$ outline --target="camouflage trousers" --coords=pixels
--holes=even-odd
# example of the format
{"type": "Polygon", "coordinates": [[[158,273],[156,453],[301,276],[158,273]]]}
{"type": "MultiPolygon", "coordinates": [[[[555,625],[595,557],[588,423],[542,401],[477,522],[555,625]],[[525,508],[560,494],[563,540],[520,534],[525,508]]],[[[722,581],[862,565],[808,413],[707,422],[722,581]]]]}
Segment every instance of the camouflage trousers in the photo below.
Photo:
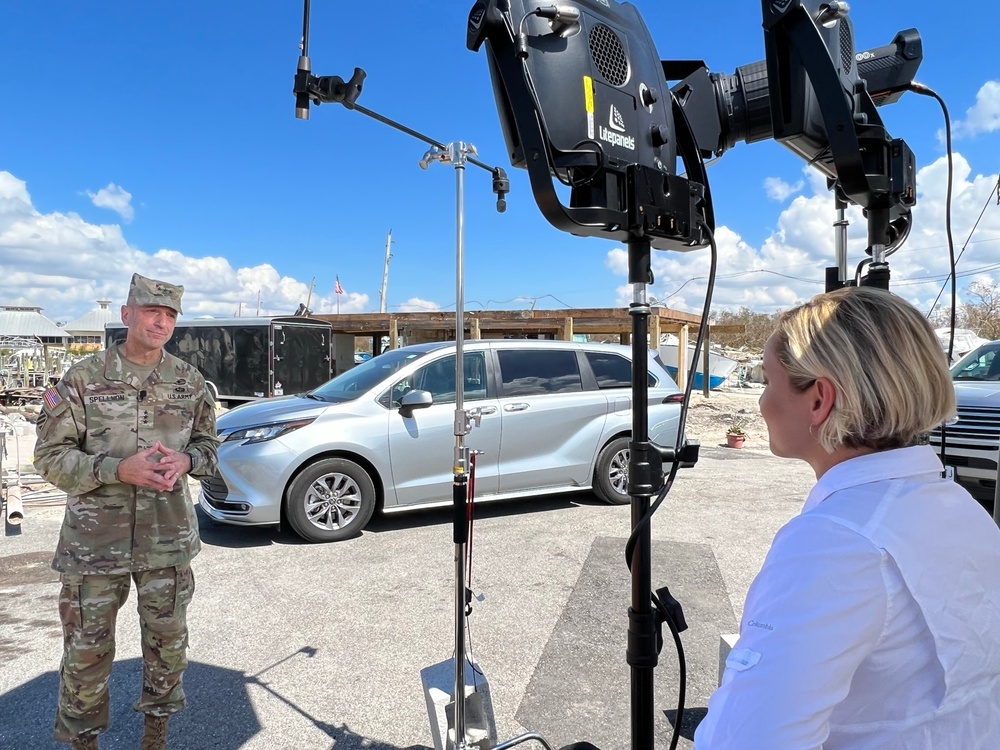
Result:
{"type": "Polygon", "coordinates": [[[181,678],[187,665],[186,653],[188,642],[186,611],[194,591],[194,572],[186,566],[116,575],[62,575],[59,605],[64,641],[54,739],[64,743],[83,733],[101,733],[109,727],[109,702],[108,685],[115,653],[115,630],[118,611],[128,598],[131,578],[136,583],[143,658],[143,683],[140,697],[133,707],[137,711],[166,716],[178,711],[186,704],[181,678]]]}

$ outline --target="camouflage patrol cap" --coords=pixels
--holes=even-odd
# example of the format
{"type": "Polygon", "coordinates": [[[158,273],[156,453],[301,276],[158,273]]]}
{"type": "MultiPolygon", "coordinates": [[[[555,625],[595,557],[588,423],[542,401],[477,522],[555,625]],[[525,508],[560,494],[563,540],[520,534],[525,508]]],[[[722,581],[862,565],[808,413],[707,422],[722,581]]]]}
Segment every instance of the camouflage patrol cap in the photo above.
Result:
{"type": "Polygon", "coordinates": [[[131,280],[128,298],[128,302],[138,305],[165,306],[181,314],[181,298],[184,290],[183,286],[171,284],[166,282],[150,279],[135,273],[131,280]]]}

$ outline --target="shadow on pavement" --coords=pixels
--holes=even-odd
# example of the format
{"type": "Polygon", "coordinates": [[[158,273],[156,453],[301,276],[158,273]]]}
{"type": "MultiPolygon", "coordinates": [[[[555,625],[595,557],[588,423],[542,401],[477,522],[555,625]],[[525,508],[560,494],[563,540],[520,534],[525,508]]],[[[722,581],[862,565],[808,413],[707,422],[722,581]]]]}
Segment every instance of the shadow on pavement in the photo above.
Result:
{"type": "Polygon", "coordinates": [[[264,547],[275,545],[303,545],[308,543],[292,531],[287,525],[278,526],[239,526],[217,522],[206,514],[198,503],[196,509],[199,525],[199,533],[203,543],[217,547],[234,548],[264,547]]]}
{"type": "MultiPolygon", "coordinates": [[[[483,502],[475,505],[475,519],[491,519],[584,506],[606,505],[588,491],[550,496],[545,496],[515,500],[483,502]]],[[[445,525],[451,525],[453,521],[453,508],[445,507],[421,509],[399,512],[377,513],[366,527],[365,532],[378,533],[394,532],[407,529],[445,525]]]]}
{"type": "MultiPolygon", "coordinates": [[[[681,722],[680,732],[679,733],[681,737],[693,741],[695,732],[698,726],[707,714],[707,707],[687,707],[684,711],[681,722]]],[[[663,712],[672,728],[675,726],[677,710],[668,710],[663,712]]]]}
{"type": "MultiPolygon", "coordinates": [[[[275,545],[304,545],[311,544],[294,533],[289,525],[252,527],[232,525],[215,521],[197,503],[196,508],[199,524],[199,531],[202,542],[213,546],[231,548],[261,547],[275,545]]],[[[485,502],[475,505],[475,519],[498,518],[577,507],[601,506],[606,504],[597,499],[591,491],[582,491],[565,494],[505,501],[485,502]]],[[[416,528],[453,524],[453,512],[451,507],[438,507],[397,512],[377,512],[364,530],[350,539],[366,533],[390,533],[416,528]]]]}
{"type": "MultiPolygon", "coordinates": [[[[188,706],[171,720],[169,730],[169,747],[173,750],[237,750],[263,730],[250,701],[248,686],[252,685],[264,691],[327,735],[330,741],[321,746],[343,750],[422,750],[425,746],[403,748],[356,734],[345,725],[337,725],[311,715],[273,689],[261,677],[267,670],[301,653],[311,656],[316,650],[306,646],[255,675],[192,661],[184,675],[188,706]]],[[[52,735],[59,676],[53,670],[0,696],[0,747],[27,750],[63,750],[68,746],[54,742],[52,735]]],[[[141,659],[135,658],[115,663],[109,685],[111,696],[111,727],[99,737],[102,750],[136,748],[143,731],[142,717],[130,709],[140,690],[142,668],[141,659]]],[[[305,749],[301,739],[276,737],[274,747],[305,749]]]]}

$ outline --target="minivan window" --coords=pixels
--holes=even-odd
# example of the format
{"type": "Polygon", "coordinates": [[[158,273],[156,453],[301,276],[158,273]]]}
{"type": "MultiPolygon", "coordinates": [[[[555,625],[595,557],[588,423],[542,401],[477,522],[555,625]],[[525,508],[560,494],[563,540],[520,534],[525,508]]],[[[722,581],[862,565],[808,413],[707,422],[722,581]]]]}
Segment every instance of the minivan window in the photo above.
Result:
{"type": "Polygon", "coordinates": [[[499,350],[498,354],[503,395],[508,397],[567,392],[578,392],[583,390],[582,380],[575,351],[548,351],[535,349],[533,350],[499,350]]]}
{"type": "Polygon", "coordinates": [[[951,369],[953,380],[994,381],[1000,380],[1000,357],[996,357],[1000,346],[992,345],[982,347],[967,355],[951,369]]]}
{"type": "MultiPolygon", "coordinates": [[[[628,358],[613,352],[593,352],[587,351],[586,357],[593,371],[600,389],[617,388],[629,388],[631,384],[632,371],[631,362],[628,358]]],[[[657,383],[656,379],[652,374],[648,374],[647,381],[649,387],[655,387],[657,383]]]]}
{"type": "MultiPolygon", "coordinates": [[[[455,380],[456,355],[452,354],[435,360],[393,384],[390,390],[379,398],[379,403],[388,408],[391,403],[393,407],[397,407],[402,396],[411,390],[423,390],[431,393],[434,404],[456,403],[455,380]]],[[[463,400],[472,401],[485,398],[487,383],[485,357],[483,352],[467,352],[463,354],[464,383],[463,400]]]]}
{"type": "Polygon", "coordinates": [[[391,375],[418,359],[427,353],[402,350],[389,350],[350,369],[310,392],[310,397],[336,403],[355,400],[391,375]]]}

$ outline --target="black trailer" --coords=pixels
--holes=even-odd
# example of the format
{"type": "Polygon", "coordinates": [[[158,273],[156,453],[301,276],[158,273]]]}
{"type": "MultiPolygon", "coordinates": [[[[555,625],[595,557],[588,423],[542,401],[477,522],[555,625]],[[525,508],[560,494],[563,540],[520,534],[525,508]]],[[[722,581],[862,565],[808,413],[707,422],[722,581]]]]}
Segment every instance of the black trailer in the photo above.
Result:
{"type": "MultiPolygon", "coordinates": [[[[301,393],[315,388],[334,376],[333,334],[329,322],[304,317],[290,316],[286,317],[244,317],[184,320],[177,323],[173,336],[165,346],[167,351],[198,368],[217,393],[217,399],[224,404],[248,401],[258,398],[301,393]]],[[[109,323],[106,327],[105,341],[107,346],[124,341],[127,330],[121,323],[109,323]]]]}

